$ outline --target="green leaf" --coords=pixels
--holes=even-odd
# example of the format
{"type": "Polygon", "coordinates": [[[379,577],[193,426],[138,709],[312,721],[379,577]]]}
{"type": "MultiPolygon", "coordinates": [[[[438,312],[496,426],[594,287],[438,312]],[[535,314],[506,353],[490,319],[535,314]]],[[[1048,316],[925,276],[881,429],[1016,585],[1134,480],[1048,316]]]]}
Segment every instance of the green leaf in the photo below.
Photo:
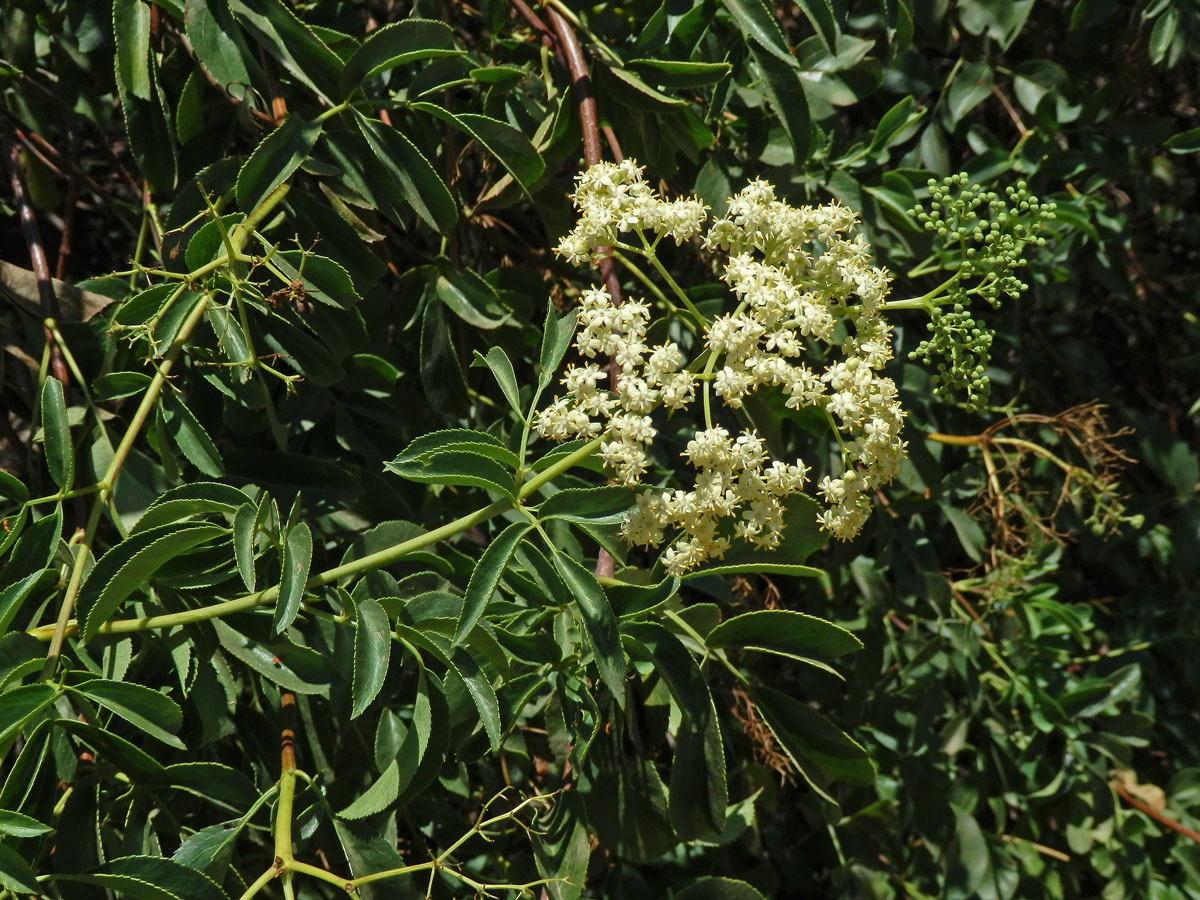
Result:
{"type": "Polygon", "coordinates": [[[438,277],[435,284],[436,297],[466,323],[481,329],[493,329],[505,324],[509,321],[508,315],[497,318],[485,313],[482,308],[497,298],[493,289],[474,273],[451,271],[438,277]]]}
{"type": "Polygon", "coordinates": [[[168,858],[147,856],[128,856],[111,860],[99,868],[80,874],[55,874],[53,880],[75,881],[98,886],[137,900],[228,900],[227,896],[218,884],[197,870],[168,858]]]}
{"type": "Polygon", "coordinates": [[[695,88],[715,83],[730,73],[732,68],[729,62],[706,62],[645,58],[628,60],[627,65],[649,70],[648,76],[655,79],[656,83],[665,84],[675,88],[695,88]]]}
{"type": "Polygon", "coordinates": [[[29,491],[23,482],[8,472],[0,469],[0,497],[23,505],[29,498],[29,491]]]}
{"type": "Polygon", "coordinates": [[[724,6],[736,22],[744,37],[751,40],[772,55],[791,66],[796,66],[797,62],[790,52],[785,34],[766,3],[761,0],[722,0],[724,6]]]}
{"type": "Polygon", "coordinates": [[[34,837],[55,830],[50,826],[46,825],[36,819],[20,813],[7,810],[0,810],[0,834],[5,834],[20,838],[34,837]]]}
{"type": "Polygon", "coordinates": [[[256,530],[256,509],[250,502],[239,507],[235,515],[233,530],[233,543],[235,558],[239,573],[248,592],[254,592],[256,583],[255,556],[254,550],[256,530]]]}
{"type": "Polygon", "coordinates": [[[396,624],[396,633],[409,643],[428,651],[460,679],[476,707],[493,751],[500,748],[501,728],[499,703],[493,686],[472,656],[461,647],[454,647],[438,635],[419,631],[403,624],[396,624]]]}
{"type": "Polygon", "coordinates": [[[336,88],[343,61],[321,41],[310,27],[303,22],[280,0],[255,0],[248,2],[233,0],[231,7],[246,29],[265,50],[270,54],[293,76],[327,101],[332,101],[337,92],[336,88]]]}
{"type": "Polygon", "coordinates": [[[871,784],[875,778],[875,769],[866,750],[823,716],[795,697],[766,687],[756,687],[751,690],[751,695],[770,730],[795,766],[813,789],[830,802],[836,802],[828,791],[833,782],[845,782],[861,786],[871,784]]]}
{"type": "Polygon", "coordinates": [[[129,148],[139,168],[153,190],[169,191],[174,187],[177,175],[177,149],[173,130],[170,126],[163,93],[157,79],[156,68],[150,65],[150,39],[151,17],[150,6],[140,0],[113,0],[113,30],[117,52],[114,59],[115,79],[129,148]]]}
{"type": "Polygon", "coordinates": [[[650,86],[631,70],[613,67],[601,70],[605,78],[602,84],[617,95],[618,100],[634,109],[660,114],[673,109],[685,107],[686,101],[664,93],[650,86]]]}
{"type": "Polygon", "coordinates": [[[350,718],[355,718],[362,714],[378,694],[383,685],[388,669],[392,639],[391,625],[387,615],[379,603],[371,599],[365,599],[358,604],[355,628],[354,659],[352,689],[353,704],[350,718]]]}
{"type": "Polygon", "coordinates": [[[712,700],[705,680],[694,658],[677,637],[658,624],[646,623],[628,623],[622,627],[623,641],[632,658],[651,662],[684,716],[687,728],[694,732],[701,732],[705,727],[712,708],[712,700]]]}
{"type": "Polygon", "coordinates": [[[243,57],[244,52],[240,35],[229,11],[227,0],[186,0],[185,13],[186,34],[199,65],[235,99],[244,99],[251,84],[251,78],[243,57]]]}
{"type": "Polygon", "coordinates": [[[340,87],[343,95],[349,95],[368,78],[401,65],[424,59],[463,55],[464,51],[456,46],[452,29],[442,22],[428,19],[410,18],[373,31],[346,63],[340,79],[340,87]]]}
{"type": "Polygon", "coordinates": [[[151,15],[149,6],[139,0],[115,0],[113,7],[114,34],[116,41],[116,57],[117,77],[128,93],[138,99],[148,101],[152,99],[152,81],[149,67],[151,15]]]}
{"type": "Polygon", "coordinates": [[[379,778],[349,805],[337,813],[339,817],[352,820],[362,818],[383,811],[392,805],[398,798],[400,790],[400,768],[397,760],[393,759],[381,774],[379,778]]]}
{"type": "Polygon", "coordinates": [[[404,450],[393,462],[402,465],[430,459],[445,451],[465,451],[489,457],[515,469],[519,463],[518,457],[504,446],[500,438],[488,433],[469,429],[445,429],[422,435],[409,443],[404,450]]]}
{"type": "Polygon", "coordinates": [[[946,108],[952,123],[957,123],[971,110],[990,95],[993,83],[993,70],[987,62],[981,61],[964,66],[949,87],[946,97],[946,108]]]}
{"type": "Polygon", "coordinates": [[[64,393],[62,385],[56,378],[48,376],[44,381],[41,393],[41,412],[44,432],[46,461],[52,477],[57,485],[64,490],[68,490],[73,486],[74,474],[74,449],[72,444],[64,393]]]}
{"type": "Polygon", "coordinates": [[[434,454],[415,461],[402,461],[398,459],[386,464],[385,468],[405,479],[422,483],[471,486],[479,487],[513,496],[513,474],[489,457],[477,452],[453,450],[434,454]]]}
{"type": "Polygon", "coordinates": [[[399,131],[355,112],[355,116],[359,129],[373,152],[383,175],[405,203],[412,207],[421,218],[438,233],[448,232],[459,219],[458,206],[442,179],[413,143],[399,131]]]}
{"type": "Polygon", "coordinates": [[[863,643],[851,632],[826,620],[791,610],[757,610],[727,620],[712,630],[706,638],[706,645],[712,649],[750,649],[784,656],[816,666],[827,671],[834,672],[826,663],[844,654],[862,649],[863,643]]]}
{"type": "Polygon", "coordinates": [[[344,309],[355,305],[361,298],[348,271],[340,264],[324,256],[300,250],[289,250],[276,252],[271,258],[281,272],[294,282],[299,281],[308,297],[329,306],[344,309]]]}
{"type": "Polygon", "coordinates": [[[835,12],[831,0],[799,0],[798,5],[808,19],[829,55],[837,55],[837,42],[840,32],[835,16],[835,12]]]}
{"type": "Polygon", "coordinates": [[[135,533],[174,523],[195,515],[213,514],[232,515],[240,505],[249,501],[249,497],[240,489],[218,482],[192,482],[168,490],[155,501],[138,520],[131,533],[135,533]]]}
{"type": "Polygon", "coordinates": [[[172,393],[168,393],[164,399],[163,404],[164,422],[168,432],[186,459],[204,474],[210,477],[220,477],[224,475],[224,464],[220,453],[212,439],[193,413],[172,393]]]}
{"type": "Polygon", "coordinates": [[[762,85],[771,106],[787,134],[793,149],[795,164],[799,165],[807,160],[812,136],[812,129],[805,89],[798,69],[779,60],[777,56],[752,46],[751,52],[762,74],[762,85]]]}
{"type": "Polygon", "coordinates": [[[230,862],[236,840],[241,831],[241,819],[205,827],[187,837],[176,850],[171,858],[175,862],[204,873],[214,879],[220,879],[230,862]]]}
{"type": "Polygon", "coordinates": [[[1156,19],[1147,44],[1148,57],[1155,66],[1161,64],[1174,41],[1180,18],[1179,10],[1172,5],[1156,19]]]}
{"type": "Polygon", "coordinates": [[[11,892],[34,894],[38,896],[45,896],[36,875],[28,865],[14,849],[6,845],[0,844],[0,886],[11,892]]]}
{"type": "Polygon", "coordinates": [[[528,196],[531,187],[541,178],[545,170],[545,163],[535,147],[523,133],[509,124],[482,114],[464,112],[455,114],[440,105],[419,101],[410,104],[411,108],[428,113],[451,125],[475,140],[507,170],[528,196]]]}
{"type": "Polygon", "coordinates": [[[137,727],[143,732],[173,747],[186,750],[184,743],[174,735],[183,724],[182,712],[175,702],[160,692],[138,684],[100,679],[96,679],[68,688],[73,691],[89,698],[137,727]]]}
{"type": "Polygon", "coordinates": [[[596,664],[600,677],[620,707],[624,708],[627,663],[615,617],[605,593],[596,581],[594,575],[576,561],[552,548],[553,563],[575,600],[591,643],[596,664]]]}
{"type": "Polygon", "coordinates": [[[82,637],[86,642],[94,637],[117,608],[130,594],[143,587],[160,567],[197,546],[224,534],[226,529],[208,523],[184,523],[149,529],[132,536],[109,550],[92,569],[82,587],[78,600],[79,615],[83,622],[82,637]]]}
{"type": "MultiPolygon", "coordinates": [[[[868,152],[872,152],[883,148],[903,129],[909,124],[916,104],[913,96],[906,96],[886,112],[881,118],[873,133],[868,152]]],[[[917,117],[923,116],[923,110],[917,117]]]]}
{"type": "Polygon", "coordinates": [[[586,488],[567,488],[552,495],[538,507],[538,517],[543,520],[559,519],[564,521],[597,525],[620,523],[634,502],[636,495],[630,489],[615,485],[608,485],[586,488]]]}
{"type": "Polygon", "coordinates": [[[152,381],[151,376],[138,372],[111,372],[101,376],[93,383],[93,400],[98,403],[106,402],[140,394],[152,381]]]}
{"type": "Polygon", "coordinates": [[[273,633],[278,634],[290,626],[298,613],[308,579],[312,555],[313,544],[311,531],[306,523],[300,522],[288,530],[282,554],[280,588],[273,618],[273,633]]]}
{"type": "Polygon", "coordinates": [[[675,900],[766,900],[763,894],[746,882],[726,877],[704,877],[692,882],[675,896],[675,900]]]}
{"type": "Polygon", "coordinates": [[[48,684],[31,684],[15,688],[0,695],[0,747],[6,747],[8,739],[14,735],[35,715],[50,704],[59,693],[48,684]]]}
{"type": "Polygon", "coordinates": [[[235,190],[237,203],[247,213],[251,212],[275,189],[289,179],[310,154],[324,127],[320,121],[308,122],[293,113],[277,128],[259,143],[238,173],[235,190]]]}
{"type": "Polygon", "coordinates": [[[502,85],[509,86],[525,80],[529,77],[528,71],[519,67],[504,65],[489,65],[489,66],[470,69],[468,73],[471,80],[490,85],[502,85]]]}
{"type": "Polygon", "coordinates": [[[570,346],[577,324],[576,312],[572,310],[562,316],[555,316],[553,303],[548,303],[539,355],[539,394],[554,380],[560,364],[570,346]]]}
{"type": "Polygon", "coordinates": [[[297,650],[301,648],[290,647],[283,641],[276,643],[261,641],[238,632],[217,618],[212,623],[222,647],[233,656],[282,688],[298,693],[328,695],[329,682],[309,680],[316,674],[298,666],[305,658],[299,653],[294,660],[288,650],[297,650]]]}
{"type": "Polygon", "coordinates": [[[481,355],[476,351],[472,366],[486,366],[491,371],[510,406],[518,416],[522,416],[519,398],[519,391],[514,370],[511,362],[502,348],[494,345],[488,351],[486,355],[481,355]]]}
{"type": "Polygon", "coordinates": [[[1163,142],[1163,147],[1171,152],[1180,154],[1200,151],[1200,127],[1174,134],[1163,142]]]}
{"type": "Polygon", "coordinates": [[[41,587],[48,587],[57,583],[59,574],[55,569],[43,569],[34,572],[0,589],[0,635],[7,634],[10,625],[30,596],[41,587]]]}
{"type": "Polygon", "coordinates": [[[454,634],[453,645],[458,645],[469,635],[483,613],[514,553],[527,532],[533,527],[531,522],[518,522],[510,525],[491,541],[472,573],[464,596],[463,603],[454,634]]]}

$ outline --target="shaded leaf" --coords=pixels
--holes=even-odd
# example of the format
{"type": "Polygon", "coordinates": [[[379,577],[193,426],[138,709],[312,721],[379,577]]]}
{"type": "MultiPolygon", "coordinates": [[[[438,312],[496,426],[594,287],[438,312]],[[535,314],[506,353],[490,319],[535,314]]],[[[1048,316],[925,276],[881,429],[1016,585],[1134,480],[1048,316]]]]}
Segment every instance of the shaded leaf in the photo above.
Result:
{"type": "Polygon", "coordinates": [[[565,521],[592,524],[616,524],[622,521],[635,500],[635,493],[624,487],[612,485],[587,488],[567,488],[552,495],[542,503],[538,510],[538,517],[543,520],[560,519],[565,521]]]}
{"type": "Polygon", "coordinates": [[[564,356],[569,348],[577,325],[576,312],[572,310],[562,316],[555,316],[554,307],[551,302],[547,307],[539,356],[539,393],[553,381],[564,356]]]}
{"type": "Polygon", "coordinates": [[[313,543],[310,528],[305,522],[299,522],[288,530],[284,544],[281,566],[281,581],[273,619],[273,630],[277,635],[290,625],[298,613],[308,579],[312,556],[313,543]]]}
{"type": "Polygon", "coordinates": [[[769,6],[762,0],[722,0],[723,5],[732,16],[744,36],[780,60],[792,66],[796,66],[796,61],[789,51],[788,42],[782,29],[774,17],[769,6]]]}
{"type": "Polygon", "coordinates": [[[181,709],[174,701],[160,692],[138,684],[100,679],[96,679],[69,688],[88,698],[134,725],[143,732],[173,747],[185,750],[185,745],[174,733],[180,729],[183,721],[181,709]]]}
{"type": "Polygon", "coordinates": [[[706,642],[711,649],[730,648],[751,649],[781,655],[817,666],[828,671],[833,671],[826,663],[844,654],[862,649],[863,643],[848,630],[823,619],[798,612],[782,609],[753,611],[736,616],[720,624],[707,635],[706,642]]]}
{"type": "Polygon", "coordinates": [[[143,587],[159,568],[190,550],[225,533],[225,529],[208,523],[181,523],[146,530],[130,537],[107,552],[90,572],[81,589],[77,603],[80,617],[83,621],[82,638],[89,641],[130,594],[143,587]]]}
{"type": "Polygon", "coordinates": [[[52,686],[45,684],[30,684],[15,688],[0,695],[0,746],[5,746],[8,739],[14,735],[35,715],[50,704],[58,694],[52,686]]]}
{"type": "Polygon", "coordinates": [[[235,187],[237,203],[246,212],[252,211],[276,188],[288,180],[310,154],[323,128],[321,122],[307,122],[293,113],[277,128],[261,141],[239,171],[235,187]]]}
{"type": "Polygon", "coordinates": [[[66,880],[94,884],[135,900],[228,900],[227,896],[218,884],[197,870],[168,858],[147,856],[127,856],[111,860],[98,868],[81,874],[59,874],[53,877],[57,881],[66,880]]]}
{"type": "Polygon", "coordinates": [[[360,716],[379,693],[387,674],[392,640],[391,626],[387,615],[379,603],[371,599],[365,599],[358,604],[355,628],[354,659],[352,690],[353,704],[350,718],[360,716]]]}
{"type": "Polygon", "coordinates": [[[477,113],[453,113],[444,107],[430,103],[419,101],[411,104],[411,108],[420,110],[438,118],[473,138],[507,170],[528,195],[530,189],[541,177],[545,170],[545,163],[535,147],[522,132],[505,122],[477,113]]]}
{"type": "Polygon", "coordinates": [[[510,525],[491,541],[472,572],[464,597],[462,607],[454,633],[453,644],[458,645],[467,637],[483,614],[513,554],[524,537],[533,526],[531,522],[518,522],[510,525]]]}
{"type": "Polygon", "coordinates": [[[512,364],[504,350],[498,346],[492,346],[484,356],[476,351],[473,366],[485,366],[491,371],[510,406],[517,415],[521,416],[522,412],[519,399],[519,390],[512,364]]]}
{"type": "Polygon", "coordinates": [[[41,414],[43,422],[46,461],[52,477],[57,485],[64,490],[72,488],[74,477],[74,449],[72,445],[64,393],[62,385],[55,377],[46,377],[41,392],[41,414]]]}
{"type": "Polygon", "coordinates": [[[554,565],[573,596],[591,643],[598,673],[620,707],[624,708],[627,661],[622,647],[616,618],[607,598],[592,573],[577,562],[555,549],[552,553],[554,565]]]}
{"type": "Polygon", "coordinates": [[[833,798],[828,791],[834,782],[845,782],[856,785],[869,785],[875,780],[875,769],[865,749],[810,706],[790,695],[765,687],[754,687],[751,694],[760,712],[784,751],[812,788],[832,803],[833,798]]]}
{"type": "Polygon", "coordinates": [[[173,394],[167,394],[163,402],[164,421],[168,432],[186,459],[204,474],[214,478],[224,475],[224,464],[219,451],[212,439],[191,410],[173,394]]]}
{"type": "Polygon", "coordinates": [[[349,94],[368,78],[395,67],[423,59],[462,55],[464,51],[456,46],[452,29],[442,22],[428,19],[410,18],[376,29],[351,56],[341,74],[340,87],[344,94],[349,94]]]}
{"type": "Polygon", "coordinates": [[[386,178],[400,196],[429,226],[442,234],[453,227],[459,216],[457,204],[439,175],[411,141],[395,129],[356,113],[356,120],[360,131],[368,143],[386,178]]]}
{"type": "Polygon", "coordinates": [[[766,900],[763,894],[746,882],[735,879],[722,877],[705,877],[692,882],[675,896],[675,900],[766,900]]]}

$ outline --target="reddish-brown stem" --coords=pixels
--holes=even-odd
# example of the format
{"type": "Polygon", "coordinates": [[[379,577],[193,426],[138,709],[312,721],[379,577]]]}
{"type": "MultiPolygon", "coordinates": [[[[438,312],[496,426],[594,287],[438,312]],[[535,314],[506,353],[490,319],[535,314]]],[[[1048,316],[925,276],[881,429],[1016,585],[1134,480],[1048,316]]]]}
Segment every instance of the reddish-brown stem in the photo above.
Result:
{"type": "Polygon", "coordinates": [[[266,52],[261,52],[260,57],[270,96],[271,106],[271,118],[276,126],[281,125],[286,117],[287,113],[287,104],[279,80],[274,60],[266,52]]]}
{"type": "MultiPolygon", "coordinates": [[[[29,198],[20,157],[20,149],[10,135],[5,140],[14,201],[38,286],[43,319],[58,319],[58,304],[32,204],[29,198]]],[[[44,324],[44,335],[49,352],[52,374],[66,387],[69,383],[67,368],[61,351],[49,326],[44,324]]]]}
{"type": "MultiPolygon", "coordinates": [[[[586,166],[591,167],[602,162],[602,155],[599,120],[586,63],[580,43],[570,23],[554,8],[548,6],[547,11],[558,38],[577,95],[586,166]]],[[[610,248],[597,249],[597,269],[614,305],[619,305],[622,301],[620,282],[610,248]]],[[[600,548],[594,573],[599,577],[613,577],[615,570],[615,561],[605,548],[600,548]]],[[[615,360],[610,358],[608,365],[610,385],[615,389],[621,371],[615,360]]],[[[605,125],[606,134],[614,155],[619,161],[623,158],[614,133],[605,125]]]]}
{"type": "Polygon", "coordinates": [[[296,771],[296,751],[295,747],[296,737],[295,731],[296,709],[296,700],[294,694],[290,692],[282,692],[281,697],[281,774],[296,771]]]}
{"type": "Polygon", "coordinates": [[[71,159],[63,154],[41,136],[33,132],[27,133],[15,127],[14,134],[24,147],[59,177],[76,179],[99,196],[105,197],[104,188],[90,176],[71,159]]]}
{"type": "Polygon", "coordinates": [[[623,152],[619,144],[614,131],[610,125],[602,125],[601,130],[608,144],[615,162],[619,163],[624,160],[623,152]]]}
{"type": "Polygon", "coordinates": [[[59,280],[63,280],[66,276],[67,265],[72,251],[72,241],[75,219],[75,211],[78,200],[80,185],[79,179],[74,176],[70,176],[62,217],[63,223],[61,237],[56,257],[54,277],[59,280]]]}
{"type": "Polygon", "coordinates": [[[511,0],[513,8],[521,15],[539,37],[543,45],[553,51],[560,64],[567,68],[567,61],[556,41],[554,35],[531,7],[522,0],[511,0]]]}
{"type": "Polygon", "coordinates": [[[556,9],[548,8],[548,13],[562,49],[577,97],[583,141],[585,162],[588,167],[601,163],[602,157],[597,109],[593,95],[586,61],[580,44],[570,23],[556,9]]]}
{"type": "Polygon", "coordinates": [[[1122,784],[1114,781],[1110,783],[1114,790],[1123,801],[1165,827],[1172,830],[1200,845],[1200,834],[1193,830],[1171,819],[1152,807],[1133,796],[1122,784]]]}

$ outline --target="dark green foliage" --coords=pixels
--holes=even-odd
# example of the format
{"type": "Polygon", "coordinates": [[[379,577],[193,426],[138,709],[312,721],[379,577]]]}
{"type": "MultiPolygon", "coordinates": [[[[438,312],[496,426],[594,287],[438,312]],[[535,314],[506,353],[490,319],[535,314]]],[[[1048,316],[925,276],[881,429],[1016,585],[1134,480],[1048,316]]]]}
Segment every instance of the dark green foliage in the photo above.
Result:
{"type": "MultiPolygon", "coordinates": [[[[0,294],[0,889],[14,896],[200,898],[345,896],[348,878],[363,898],[518,895],[695,900],[810,897],[1053,900],[1200,899],[1200,850],[1184,829],[1200,830],[1200,757],[1195,742],[1196,628],[1200,549],[1198,190],[1200,11],[1184,0],[1052,3],[920,0],[570,4],[602,125],[673,194],[696,193],[718,213],[729,194],[760,175],[794,205],[839,200],[857,212],[877,262],[890,268],[909,461],[858,540],[828,547],[807,498],[789,509],[788,541],[770,555],[736,548],[710,568],[674,579],[614,536],[633,495],[609,484],[585,444],[526,443],[528,416],[552,395],[571,350],[574,299],[594,274],[559,263],[548,250],[572,224],[568,194],[581,163],[580,85],[511,5],[252,0],[29,0],[0,12],[0,114],[50,266],[58,268],[58,309],[43,308],[14,197],[5,189],[0,294]],[[46,659],[65,596],[76,625],[46,659]],[[331,877],[274,865],[281,849],[331,877]],[[612,576],[595,575],[603,546],[615,553],[612,576]]],[[[835,462],[814,456],[812,413],[757,399],[742,410],[779,457],[805,455],[819,480],[835,462]]],[[[706,287],[691,250],[663,247],[705,315],[728,310],[723,286],[706,287]]],[[[666,435],[651,476],[669,486],[683,444],[666,435]]],[[[653,339],[693,340],[678,319],[653,339]]],[[[618,266],[627,294],[644,286],[618,266]]]]}

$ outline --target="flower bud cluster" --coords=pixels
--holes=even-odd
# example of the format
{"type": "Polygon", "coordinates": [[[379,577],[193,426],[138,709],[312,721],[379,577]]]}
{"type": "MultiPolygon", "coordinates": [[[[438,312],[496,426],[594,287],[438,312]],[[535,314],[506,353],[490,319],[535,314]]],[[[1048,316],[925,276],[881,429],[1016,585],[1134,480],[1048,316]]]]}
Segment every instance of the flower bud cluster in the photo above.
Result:
{"type": "MultiPolygon", "coordinates": [[[[648,451],[657,433],[650,413],[660,406],[682,411],[694,401],[699,381],[706,383],[705,425],[694,433],[682,455],[695,472],[692,490],[644,490],[623,525],[623,538],[633,545],[652,547],[671,541],[662,558],[669,572],[679,575],[725,553],[735,538],[760,548],[776,548],[782,537],[787,497],[804,489],[810,471],[803,461],[774,460],[753,428],[735,434],[711,421],[706,409],[709,390],[733,410],[760,388],[780,390],[790,408],[822,408],[835,431],[842,458],[841,474],[821,480],[817,491],[827,504],[819,524],[837,538],[848,539],[858,533],[870,512],[872,492],[895,476],[906,449],[900,438],[903,416],[895,384],[879,372],[891,358],[891,330],[881,315],[890,280],[887,272],[870,264],[870,248],[857,230],[854,213],[840,204],[797,208],[778,200],[770,184],[756,179],[728,201],[727,212],[704,232],[704,245],[724,258],[720,274],[738,302],[735,310],[706,324],[706,354],[689,371],[680,347],[671,341],[653,349],[645,345],[649,308],[634,300],[615,307],[604,289],[584,292],[575,346],[584,358],[612,357],[621,369],[612,391],[603,390],[603,368],[594,362],[569,367],[562,381],[567,391],[536,417],[537,432],[550,439],[602,436],[601,457],[619,482],[639,484],[648,467],[648,451]],[[707,364],[702,375],[692,373],[702,361],[707,364]]],[[[684,240],[701,233],[706,215],[697,201],[663,202],[646,184],[634,163],[594,166],[581,176],[575,198],[581,220],[557,251],[574,262],[586,261],[597,247],[616,244],[623,230],[647,230],[684,240]]]]}
{"type": "Polygon", "coordinates": [[[928,329],[931,335],[909,355],[926,363],[938,360],[932,381],[935,394],[942,396],[964,395],[968,407],[981,408],[988,400],[991,385],[985,373],[990,360],[993,332],[969,310],[972,296],[980,296],[995,309],[1000,306],[1003,296],[1014,299],[1029,288],[1015,273],[1027,263],[1023,255],[1027,247],[1044,245],[1046,239],[1040,235],[1045,224],[1054,218],[1055,204],[1043,202],[1029,192],[1024,181],[1007,188],[1004,196],[983,190],[962,173],[941,181],[929,180],[930,210],[918,207],[912,211],[918,223],[935,237],[935,252],[940,251],[955,272],[943,299],[934,307],[928,329]]]}

